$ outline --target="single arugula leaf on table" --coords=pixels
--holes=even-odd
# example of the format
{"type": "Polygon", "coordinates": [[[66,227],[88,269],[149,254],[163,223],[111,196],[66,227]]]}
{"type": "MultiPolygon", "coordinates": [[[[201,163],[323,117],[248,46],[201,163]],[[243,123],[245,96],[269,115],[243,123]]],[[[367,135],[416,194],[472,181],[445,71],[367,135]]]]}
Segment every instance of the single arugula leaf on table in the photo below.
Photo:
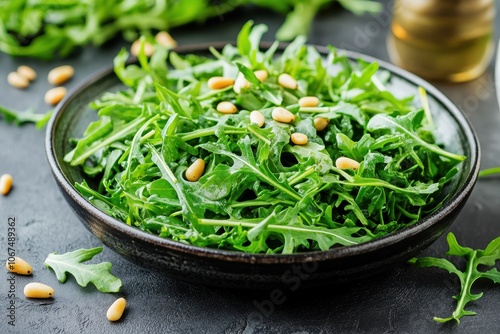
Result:
{"type": "Polygon", "coordinates": [[[454,274],[459,278],[461,286],[461,290],[460,294],[452,297],[457,301],[456,308],[450,317],[444,318],[434,317],[435,321],[443,323],[448,321],[455,320],[460,324],[460,319],[464,316],[471,316],[477,314],[472,311],[465,310],[467,303],[477,300],[483,296],[483,293],[473,294],[471,291],[472,286],[478,279],[483,278],[488,279],[495,283],[500,283],[500,272],[494,268],[496,261],[500,260],[500,236],[490,242],[484,250],[479,249],[475,250],[459,245],[453,233],[449,233],[447,237],[449,248],[447,255],[462,257],[466,260],[466,265],[464,271],[459,270],[454,264],[447,260],[442,258],[427,257],[421,258],[413,258],[408,262],[422,268],[427,267],[437,267],[448,271],[449,273],[454,274]],[[480,266],[486,269],[479,270],[480,266]]]}
{"type": "Polygon", "coordinates": [[[53,110],[51,110],[45,113],[35,113],[32,108],[29,109],[23,112],[16,111],[0,106],[0,115],[2,115],[6,122],[12,122],[14,125],[19,126],[28,123],[34,123],[38,129],[42,129],[46,125],[50,118],[52,114],[53,110]]]}
{"type": "Polygon", "coordinates": [[[90,249],[82,249],[62,254],[50,253],[44,263],[46,267],[51,268],[55,273],[58,280],[63,283],[68,279],[66,273],[70,273],[76,280],[80,286],[85,287],[90,283],[94,284],[97,289],[101,292],[118,292],[122,286],[121,280],[110,273],[112,265],[108,262],[104,262],[96,264],[83,264],[83,262],[90,260],[103,250],[102,246],[90,249]]]}

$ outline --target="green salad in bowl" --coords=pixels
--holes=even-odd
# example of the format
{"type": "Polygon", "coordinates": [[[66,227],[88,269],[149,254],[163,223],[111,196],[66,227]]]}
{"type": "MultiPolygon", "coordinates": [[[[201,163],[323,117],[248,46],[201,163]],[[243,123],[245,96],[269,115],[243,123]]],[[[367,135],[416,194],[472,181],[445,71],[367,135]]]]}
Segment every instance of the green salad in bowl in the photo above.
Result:
{"type": "Polygon", "coordinates": [[[300,37],[277,55],[278,43],[274,43],[265,51],[260,51],[259,44],[266,27],[249,22],[238,35],[237,46],[227,45],[220,51],[210,47],[211,55],[180,55],[157,46],[150,60],[143,52],[138,55],[138,64],[127,64],[128,54],[124,49],[115,59],[115,73],[128,89],[105,93],[91,104],[100,118],[91,123],[64,160],[72,166],[80,166],[91,182],[83,181],[75,185],[79,192],[101,210],[127,224],[161,237],[192,245],[253,253],[282,254],[329,249],[338,246],[351,246],[379,238],[416,223],[423,217],[440,208],[445,198],[441,190],[454,176],[465,157],[462,152],[447,152],[435,140],[436,130],[423,88],[415,105],[413,96],[399,97],[385,88],[390,75],[375,62],[353,61],[331,48],[326,58],[300,37]]]}

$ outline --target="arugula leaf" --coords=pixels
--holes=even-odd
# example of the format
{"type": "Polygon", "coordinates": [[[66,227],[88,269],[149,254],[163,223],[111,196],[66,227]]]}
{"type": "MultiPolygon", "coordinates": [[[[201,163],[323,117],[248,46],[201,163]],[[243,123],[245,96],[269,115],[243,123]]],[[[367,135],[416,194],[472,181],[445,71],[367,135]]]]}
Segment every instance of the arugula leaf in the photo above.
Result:
{"type": "Polygon", "coordinates": [[[211,226],[232,226],[236,227],[240,226],[250,228],[248,232],[248,241],[254,241],[260,238],[268,239],[270,233],[278,233],[284,238],[282,254],[292,254],[298,246],[310,247],[310,240],[316,241],[320,250],[328,250],[334,245],[354,245],[372,239],[366,236],[362,237],[353,237],[352,235],[359,232],[360,228],[353,228],[343,227],[335,229],[330,229],[322,227],[304,225],[297,216],[294,217],[290,212],[285,211],[280,213],[277,217],[274,213],[263,220],[259,222],[225,220],[201,219],[200,224],[211,226]]]}
{"type": "Polygon", "coordinates": [[[121,280],[110,273],[112,265],[108,262],[104,262],[97,264],[83,264],[83,262],[90,260],[103,250],[102,246],[90,249],[82,249],[62,254],[50,253],[44,262],[45,266],[53,270],[58,280],[63,283],[66,281],[67,277],[66,273],[70,273],[75,279],[80,286],[85,287],[90,283],[94,284],[97,289],[101,292],[118,292],[122,286],[121,280]]]}
{"type": "Polygon", "coordinates": [[[347,9],[358,15],[360,15],[364,13],[375,13],[379,12],[382,8],[382,4],[378,2],[373,1],[361,0],[338,0],[341,5],[343,6],[347,9]]]}
{"type": "Polygon", "coordinates": [[[70,161],[73,166],[84,163],[83,162],[88,158],[101,149],[121,139],[136,133],[137,130],[142,126],[146,118],[140,117],[127,124],[119,123],[115,124],[116,128],[109,122],[103,121],[105,122],[98,121],[93,123],[92,126],[99,124],[99,127],[96,129],[89,127],[89,129],[94,131],[91,133],[87,133],[87,140],[79,141],[78,146],[64,157],[65,161],[70,161]],[[108,134],[109,131],[103,129],[108,127],[110,124],[112,131],[108,134]],[[105,137],[102,137],[103,132],[107,133],[105,137]],[[100,138],[96,141],[91,141],[95,138],[100,138]],[[91,145],[87,145],[88,141],[93,143],[91,145]]]}
{"type": "Polygon", "coordinates": [[[42,114],[34,112],[32,108],[27,110],[28,111],[20,112],[8,109],[4,107],[0,106],[0,115],[2,115],[7,122],[11,122],[18,126],[27,123],[34,123],[38,129],[42,129],[46,124],[49,120],[53,112],[53,109],[47,112],[42,114]]]}
{"type": "Polygon", "coordinates": [[[274,175],[264,168],[264,165],[259,167],[256,162],[250,147],[248,139],[241,142],[240,148],[244,154],[243,156],[239,156],[231,152],[225,150],[212,144],[201,144],[200,147],[208,151],[227,156],[235,162],[232,169],[245,167],[246,171],[256,175],[261,180],[268,183],[297,201],[298,201],[302,198],[285,184],[279,182],[274,175]]]}
{"type": "MultiPolygon", "coordinates": [[[[193,22],[202,22],[209,18],[220,16],[239,7],[251,4],[268,8],[287,15],[286,21],[277,33],[278,40],[290,40],[299,35],[306,34],[317,11],[334,0],[284,0],[280,1],[262,0],[225,0],[212,2],[203,0],[137,0],[132,2],[124,0],[112,0],[93,2],[79,0],[57,1],[42,1],[17,0],[13,1],[0,1],[0,51],[15,56],[26,56],[44,59],[50,59],[56,56],[67,57],[76,47],[91,44],[99,46],[121,33],[126,40],[136,39],[139,32],[149,35],[154,31],[166,30],[193,22]]],[[[338,0],[341,5],[357,14],[380,11],[381,7],[376,1],[338,0]]],[[[244,29],[240,39],[245,42],[260,38],[267,28],[262,26],[250,32],[250,26],[244,29]]],[[[257,52],[244,46],[240,54],[253,53],[251,65],[255,65],[257,52]]],[[[130,69],[136,76],[140,73],[140,69],[136,67],[130,69]]]]}
{"type": "MultiPolygon", "coordinates": [[[[402,134],[404,143],[410,147],[422,146],[435,153],[448,158],[460,161],[465,160],[467,157],[457,154],[453,154],[442,149],[435,145],[429,143],[420,138],[416,132],[414,132],[421,122],[424,116],[424,110],[418,110],[405,115],[393,117],[386,115],[379,114],[372,117],[367,125],[367,131],[386,131],[392,134],[402,134]]],[[[412,151],[412,155],[418,160],[412,151]]]]}
{"type": "Polygon", "coordinates": [[[456,308],[450,317],[444,318],[434,317],[435,321],[443,323],[455,320],[460,324],[460,319],[464,316],[471,316],[477,313],[464,309],[469,302],[477,300],[482,297],[483,293],[473,294],[470,290],[476,281],[481,278],[488,279],[495,283],[500,283],[500,272],[494,266],[496,261],[500,260],[500,237],[491,241],[484,250],[479,249],[475,250],[465,247],[459,245],[453,233],[447,234],[447,240],[449,247],[449,251],[445,254],[464,258],[466,262],[464,271],[460,271],[455,265],[446,259],[429,257],[419,258],[413,258],[408,262],[422,268],[427,267],[437,267],[445,270],[459,278],[461,286],[460,294],[452,297],[457,301],[456,308]]]}

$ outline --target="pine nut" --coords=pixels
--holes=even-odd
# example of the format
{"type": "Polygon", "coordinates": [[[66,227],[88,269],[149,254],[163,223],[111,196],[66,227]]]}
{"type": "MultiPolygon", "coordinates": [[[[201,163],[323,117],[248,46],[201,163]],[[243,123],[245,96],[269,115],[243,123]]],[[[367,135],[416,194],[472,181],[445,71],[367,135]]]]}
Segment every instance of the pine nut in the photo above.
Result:
{"type": "Polygon", "coordinates": [[[336,160],[336,167],[340,169],[351,169],[356,170],[359,168],[360,164],[360,163],[352,159],[345,157],[341,157],[336,160]]]}
{"type": "Polygon", "coordinates": [[[177,43],[168,32],[162,31],[161,31],[156,34],[155,39],[158,44],[168,48],[175,48],[177,45],[177,43]]]}
{"type": "Polygon", "coordinates": [[[13,273],[19,274],[22,275],[31,275],[33,271],[32,266],[27,262],[21,258],[17,257],[14,257],[14,261],[10,263],[7,259],[6,266],[7,270],[13,273]]]}
{"type": "Polygon", "coordinates": [[[29,85],[29,80],[20,74],[16,72],[10,72],[7,77],[7,80],[9,84],[13,87],[20,89],[24,89],[28,87],[29,85]]]}
{"type": "Polygon", "coordinates": [[[56,87],[47,91],[45,95],[44,99],[47,104],[54,105],[58,104],[65,96],[68,90],[64,87],[56,87]]]}
{"type": "Polygon", "coordinates": [[[74,69],[72,66],[68,65],[65,65],[54,68],[48,74],[48,82],[51,84],[56,85],[60,85],[66,82],[70,79],[71,79],[74,74],[74,69]]]}
{"type": "Polygon", "coordinates": [[[233,89],[235,93],[240,94],[242,89],[247,89],[251,86],[250,82],[246,79],[242,73],[240,72],[237,77],[235,82],[233,86],[233,89]]]}
{"type": "Polygon", "coordinates": [[[50,298],[54,296],[54,289],[51,287],[42,283],[34,282],[35,283],[30,283],[25,286],[24,289],[24,295],[29,298],[50,298]]]}
{"type": "Polygon", "coordinates": [[[111,321],[115,321],[119,320],[122,316],[126,307],[126,300],[122,297],[116,300],[109,308],[106,315],[108,320],[111,321]]]}
{"type": "Polygon", "coordinates": [[[264,125],[265,121],[265,119],[263,115],[260,111],[256,110],[255,110],[251,112],[249,118],[250,118],[250,122],[255,124],[260,128],[264,125]]]}
{"type": "Polygon", "coordinates": [[[207,84],[209,88],[214,90],[221,89],[225,88],[234,84],[235,80],[233,78],[225,77],[212,77],[208,80],[207,84]]]}
{"type": "Polygon", "coordinates": [[[309,107],[316,107],[318,106],[320,102],[318,98],[314,96],[305,96],[307,97],[302,97],[298,102],[299,106],[304,108],[309,107]]]}
{"type": "Polygon", "coordinates": [[[256,70],[258,71],[254,71],[254,74],[260,82],[263,82],[267,80],[268,76],[268,72],[265,70],[256,70]]]}
{"type": "Polygon", "coordinates": [[[28,66],[24,65],[18,67],[17,72],[24,77],[30,81],[34,81],[36,79],[37,75],[36,71],[32,68],[28,66]]]}
{"type": "Polygon", "coordinates": [[[315,117],[313,121],[315,127],[317,131],[321,131],[325,129],[329,123],[329,119],[321,117],[315,117]]]}
{"type": "Polygon", "coordinates": [[[4,196],[8,194],[12,188],[13,180],[12,176],[8,174],[5,174],[0,177],[0,194],[4,195],[4,196]]]}
{"type": "Polygon", "coordinates": [[[292,77],[288,74],[284,73],[278,77],[278,82],[282,87],[294,90],[297,89],[298,85],[297,81],[292,77]]]}
{"type": "Polygon", "coordinates": [[[291,112],[286,109],[281,107],[278,107],[273,110],[272,114],[272,118],[276,121],[283,123],[290,123],[294,121],[295,117],[291,112]]]}
{"type": "MultiPolygon", "coordinates": [[[[136,57],[139,55],[141,46],[141,41],[138,39],[132,43],[130,50],[131,54],[136,57]]],[[[154,48],[152,44],[148,42],[145,42],[144,45],[144,52],[147,57],[151,57],[154,52],[154,48]]]]}
{"type": "Polygon", "coordinates": [[[185,175],[187,180],[192,182],[196,182],[200,179],[204,172],[205,167],[205,163],[203,159],[198,159],[186,170],[185,175]]]}
{"type": "Polygon", "coordinates": [[[299,145],[306,145],[308,142],[308,136],[302,133],[293,133],[291,136],[291,140],[294,144],[299,145]]]}
{"type": "Polygon", "coordinates": [[[223,101],[218,104],[216,109],[217,109],[218,112],[225,114],[233,114],[237,112],[238,110],[236,106],[232,103],[227,101],[223,101]]]}

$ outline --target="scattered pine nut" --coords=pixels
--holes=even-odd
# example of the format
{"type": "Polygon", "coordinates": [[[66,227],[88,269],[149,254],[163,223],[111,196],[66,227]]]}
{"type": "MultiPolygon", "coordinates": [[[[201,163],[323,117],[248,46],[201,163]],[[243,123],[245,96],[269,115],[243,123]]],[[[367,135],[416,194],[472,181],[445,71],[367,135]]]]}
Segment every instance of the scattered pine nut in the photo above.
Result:
{"type": "Polygon", "coordinates": [[[44,99],[47,104],[54,105],[58,104],[65,96],[68,90],[64,87],[56,87],[47,91],[45,95],[44,99]]]}
{"type": "Polygon", "coordinates": [[[177,43],[168,32],[164,31],[161,31],[156,34],[155,39],[158,44],[168,48],[175,48],[177,45],[177,43]]]}
{"type": "Polygon", "coordinates": [[[20,89],[24,89],[28,87],[29,85],[29,81],[28,79],[17,72],[10,72],[7,77],[7,80],[9,84],[13,87],[20,89]]]}
{"type": "Polygon", "coordinates": [[[299,145],[306,145],[308,142],[308,136],[302,133],[298,133],[297,131],[297,133],[293,133],[291,136],[291,140],[294,144],[299,145]]]}
{"type": "Polygon", "coordinates": [[[187,180],[192,182],[196,182],[200,179],[204,172],[205,167],[205,163],[203,159],[198,159],[186,170],[185,175],[187,180]]]}
{"type": "Polygon", "coordinates": [[[295,117],[291,112],[286,109],[281,107],[278,107],[273,110],[272,114],[272,118],[276,121],[283,123],[290,123],[294,121],[295,117]]]}
{"type": "Polygon", "coordinates": [[[265,70],[256,70],[258,71],[254,71],[254,74],[260,82],[263,82],[267,80],[268,76],[268,72],[265,70]]]}
{"type": "Polygon", "coordinates": [[[299,106],[304,108],[309,107],[316,107],[318,106],[320,102],[318,98],[314,96],[305,96],[307,97],[302,97],[298,102],[299,106]]]}
{"type": "Polygon", "coordinates": [[[351,169],[356,170],[359,168],[360,164],[360,163],[352,159],[345,157],[341,157],[336,160],[336,167],[340,169],[351,169]]]}
{"type": "Polygon", "coordinates": [[[12,176],[8,174],[3,174],[0,178],[0,194],[4,195],[4,196],[8,194],[12,188],[13,180],[12,176]]]}
{"type": "Polygon", "coordinates": [[[265,119],[263,115],[260,111],[256,110],[255,110],[251,112],[249,118],[250,118],[250,122],[256,124],[259,128],[263,126],[265,122],[265,119]]]}
{"type": "Polygon", "coordinates": [[[25,286],[24,289],[24,295],[29,298],[52,298],[54,295],[54,289],[51,287],[42,283],[34,282],[35,283],[30,283],[25,286]]]}
{"type": "Polygon", "coordinates": [[[72,66],[68,65],[64,65],[55,68],[48,72],[48,82],[51,84],[56,85],[60,85],[66,82],[70,79],[71,79],[74,74],[74,69],[72,66]]]}
{"type": "MultiPolygon", "coordinates": [[[[141,41],[138,39],[132,43],[130,50],[131,54],[136,57],[139,55],[141,46],[141,41]]],[[[147,57],[151,57],[154,52],[154,48],[152,44],[148,42],[145,42],[144,45],[144,52],[147,57]]]]}
{"type": "Polygon", "coordinates": [[[223,101],[218,104],[216,109],[217,109],[218,112],[225,114],[233,114],[237,112],[238,110],[236,106],[232,103],[228,101],[223,101]]]}
{"type": "Polygon", "coordinates": [[[32,68],[28,66],[24,65],[18,67],[17,72],[18,73],[30,81],[34,81],[37,77],[37,75],[36,71],[32,68]]]}
{"type": "Polygon", "coordinates": [[[109,308],[106,315],[108,320],[111,321],[115,321],[119,320],[122,316],[126,307],[126,300],[122,297],[116,300],[109,308]]]}
{"type": "Polygon", "coordinates": [[[216,76],[218,77],[212,77],[208,80],[207,84],[209,88],[214,90],[221,89],[225,88],[234,84],[235,80],[232,78],[226,77],[222,77],[216,76]]]}
{"type": "Polygon", "coordinates": [[[315,117],[313,121],[315,127],[317,131],[321,131],[325,129],[329,123],[329,119],[321,117],[315,117]]]}
{"type": "Polygon", "coordinates": [[[9,262],[7,259],[6,266],[7,270],[10,272],[22,275],[31,275],[33,271],[32,266],[27,262],[21,258],[17,257],[14,257],[14,262],[9,262]]]}
{"type": "Polygon", "coordinates": [[[289,74],[283,73],[278,78],[278,82],[282,87],[294,90],[297,89],[298,85],[297,81],[291,76],[289,74]]]}
{"type": "Polygon", "coordinates": [[[250,82],[246,79],[242,73],[240,72],[237,77],[234,83],[233,88],[234,92],[238,94],[240,94],[242,89],[247,89],[251,86],[250,82]]]}

